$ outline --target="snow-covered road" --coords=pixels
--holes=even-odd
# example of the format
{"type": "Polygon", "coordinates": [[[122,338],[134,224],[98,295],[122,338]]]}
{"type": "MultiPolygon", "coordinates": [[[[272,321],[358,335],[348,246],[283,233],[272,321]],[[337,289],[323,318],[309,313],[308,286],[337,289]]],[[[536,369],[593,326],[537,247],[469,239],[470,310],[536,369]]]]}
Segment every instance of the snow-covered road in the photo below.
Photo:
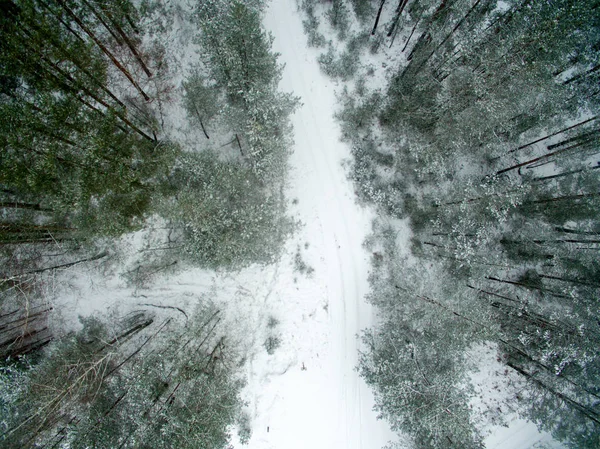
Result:
{"type": "Polygon", "coordinates": [[[336,103],[333,83],[320,72],[316,59],[317,53],[307,48],[300,17],[294,0],[276,0],[271,2],[264,21],[266,27],[275,37],[274,50],[282,54],[279,59],[285,66],[280,89],[300,96],[303,104],[292,118],[295,138],[288,193],[289,199],[297,199],[297,204],[291,206],[291,213],[304,224],[293,243],[300,246],[302,256],[315,271],[309,278],[297,274],[298,280],[292,284],[290,277],[280,272],[276,276],[273,294],[280,296],[285,314],[283,328],[292,333],[284,350],[294,355],[291,368],[280,376],[266,376],[264,369],[256,368],[249,381],[262,383],[262,390],[256,398],[254,435],[250,443],[250,448],[305,449],[379,449],[393,437],[386,424],[376,419],[371,392],[355,371],[359,342],[356,337],[360,330],[370,325],[373,318],[372,308],[363,300],[368,288],[368,255],[361,245],[369,230],[372,215],[355,203],[353,190],[341,164],[349,155],[349,149],[339,141],[340,131],[333,118],[336,103]]]}

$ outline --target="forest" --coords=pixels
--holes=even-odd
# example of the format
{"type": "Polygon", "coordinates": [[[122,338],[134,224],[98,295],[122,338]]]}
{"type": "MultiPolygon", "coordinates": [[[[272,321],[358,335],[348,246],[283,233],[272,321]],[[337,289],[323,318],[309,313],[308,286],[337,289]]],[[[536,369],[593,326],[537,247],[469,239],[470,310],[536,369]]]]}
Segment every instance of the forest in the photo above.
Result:
{"type": "Polygon", "coordinates": [[[325,74],[344,82],[338,119],[353,155],[350,175],[361,203],[376,206],[378,218],[365,245],[373,252],[369,301],[377,307],[382,321],[361,335],[366,349],[360,355],[359,372],[375,390],[377,411],[416,448],[483,448],[480,421],[502,421],[504,410],[514,410],[570,448],[591,448],[600,446],[599,281],[599,146],[600,4],[594,1],[480,0],[302,1],[308,44],[322,50],[319,62],[325,74]],[[470,374],[476,366],[476,353],[492,346],[498,361],[515,381],[505,385],[502,400],[484,413],[475,406],[470,374]],[[410,255],[397,246],[399,220],[408,220],[412,233],[410,255]],[[385,81],[374,79],[374,63],[390,65],[385,81]],[[327,41],[323,32],[329,27],[337,36],[327,41]]]}
{"type": "MultiPolygon", "coordinates": [[[[254,365],[247,348],[256,341],[267,358],[293,339],[278,333],[283,320],[270,310],[259,336],[244,335],[243,285],[233,295],[216,281],[191,300],[182,291],[152,287],[161,276],[177,277],[185,268],[230,277],[256,266],[274,266],[277,275],[283,259],[292,258],[294,291],[318,273],[303,257],[311,254],[312,242],[288,244],[303,225],[288,209],[299,201],[287,197],[293,138],[291,119],[301,99],[278,88],[284,70],[262,21],[269,2],[262,0],[0,0],[0,446],[10,448],[231,448],[252,442],[253,423],[245,389],[254,365]],[[97,277],[66,278],[67,270],[94,265],[99,278],[118,279],[118,288],[137,301],[78,318],[52,300],[97,277]],[[167,298],[158,304],[147,296],[152,291],[167,298]],[[229,296],[226,311],[219,295],[229,296]]],[[[370,261],[368,299],[379,319],[361,332],[357,371],[374,393],[376,412],[400,438],[387,448],[484,448],[489,426],[504,426],[510,413],[533,423],[565,448],[600,448],[600,262],[600,171],[600,2],[592,0],[296,0],[306,42],[322,72],[335,86],[338,102],[335,117],[352,157],[345,166],[360,207],[374,211],[376,217],[362,246],[370,261]],[[500,367],[486,390],[498,390],[492,401],[473,378],[486,362],[500,367]],[[410,245],[401,244],[400,232],[406,224],[410,230],[410,245]]],[[[308,371],[304,361],[297,359],[297,370],[308,371]]],[[[329,301],[318,312],[329,315],[329,301]]],[[[82,295],[95,294],[95,283],[82,295]]]]}
{"type": "Polygon", "coordinates": [[[179,307],[161,306],[185,314],[185,323],[147,310],[132,310],[124,316],[80,318],[80,325],[67,324],[65,332],[53,317],[54,305],[44,298],[57,272],[67,268],[100,261],[106,268],[117,255],[121,236],[138,231],[153,232],[158,246],[136,263],[136,267],[123,275],[128,285],[143,286],[156,272],[166,271],[178,263],[215,269],[238,269],[252,263],[267,263],[276,257],[293,224],[285,215],[282,192],[290,143],[288,117],[298,103],[294,96],[277,91],[281,68],[271,47],[272,38],[261,26],[262,1],[200,1],[187,8],[159,1],[99,0],[1,0],[0,5],[0,187],[0,357],[0,439],[2,447],[20,448],[93,447],[119,448],[136,447],[220,448],[228,446],[233,423],[241,422],[239,440],[247,440],[249,429],[243,425],[241,390],[245,380],[239,375],[240,354],[210,297],[203,298],[190,316],[179,307]],[[179,30],[193,47],[194,62],[183,78],[166,45],[180,23],[179,30]]]}

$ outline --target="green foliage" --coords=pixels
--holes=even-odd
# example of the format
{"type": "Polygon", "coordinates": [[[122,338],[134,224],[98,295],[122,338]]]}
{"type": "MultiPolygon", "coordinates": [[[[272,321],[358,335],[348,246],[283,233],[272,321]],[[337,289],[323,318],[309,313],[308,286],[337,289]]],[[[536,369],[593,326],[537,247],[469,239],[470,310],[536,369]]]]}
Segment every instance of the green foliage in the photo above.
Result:
{"type": "Polygon", "coordinates": [[[250,440],[252,433],[251,422],[251,418],[247,412],[242,412],[242,413],[238,422],[238,436],[241,444],[248,444],[250,440]]]}
{"type": "MultiPolygon", "coordinates": [[[[81,236],[116,235],[135,228],[146,213],[156,185],[160,182],[178,149],[169,143],[160,143],[143,131],[127,113],[124,105],[110,89],[107,76],[109,60],[94,42],[62,25],[73,21],[62,5],[55,2],[40,4],[24,0],[6,4],[7,14],[3,14],[0,31],[3,44],[0,56],[0,77],[3,81],[0,99],[1,129],[2,168],[0,172],[0,183],[13,194],[11,200],[33,200],[53,210],[53,219],[70,224],[81,236]]],[[[126,27],[126,19],[135,20],[135,8],[127,1],[112,5],[99,4],[111,18],[112,23],[126,27]]],[[[71,6],[82,23],[93,22],[91,10],[78,2],[71,6]]]]}
{"type": "Polygon", "coordinates": [[[244,152],[255,174],[265,182],[278,186],[284,177],[287,169],[287,157],[290,140],[290,131],[288,118],[298,104],[298,99],[289,94],[278,93],[276,89],[281,76],[282,67],[277,63],[277,55],[271,51],[273,37],[262,29],[260,19],[260,5],[245,4],[238,1],[223,1],[211,3],[198,3],[196,16],[202,29],[201,43],[206,52],[213,77],[218,87],[222,87],[227,94],[227,109],[223,115],[228,118],[233,132],[242,135],[250,147],[244,152]]]}
{"type": "Polygon", "coordinates": [[[310,266],[306,263],[302,257],[301,251],[298,245],[297,251],[294,257],[294,270],[302,274],[307,274],[305,275],[310,276],[315,272],[314,268],[310,266]]]}
{"type": "Polygon", "coordinates": [[[281,341],[280,337],[271,335],[269,336],[268,336],[263,345],[265,349],[269,355],[273,355],[276,349],[280,347],[281,343],[281,341]]]}
{"type": "MultiPolygon", "coordinates": [[[[351,175],[361,200],[375,205],[384,220],[408,215],[411,221],[413,262],[405,262],[380,228],[373,238],[387,249],[374,263],[371,300],[387,319],[364,336],[367,349],[361,360],[361,372],[375,389],[377,408],[395,427],[412,437],[415,447],[479,446],[480,441],[468,417],[461,378],[468,369],[461,360],[468,347],[464,339],[476,330],[499,344],[506,367],[529,381],[519,413],[526,415],[569,447],[595,447],[598,443],[597,368],[600,358],[592,349],[598,345],[597,323],[600,312],[597,302],[598,173],[596,161],[598,150],[598,18],[591,13],[593,2],[558,1],[553,3],[509,1],[501,11],[494,2],[458,2],[410,2],[401,17],[403,30],[414,30],[414,36],[405,45],[406,62],[399,67],[382,95],[368,95],[368,78],[351,94],[344,92],[339,117],[344,138],[352,147],[351,175]],[[415,267],[438,276],[425,288],[415,280],[403,280],[415,267]],[[436,414],[435,408],[444,406],[440,397],[457,397],[455,414],[436,414]],[[426,381],[415,366],[412,349],[423,359],[426,381]],[[429,389],[440,396],[428,399],[429,389]]],[[[332,48],[319,59],[326,74],[346,80],[352,72],[332,48]]]]}
{"type": "Polygon", "coordinates": [[[241,163],[223,162],[212,152],[204,152],[197,154],[185,154],[179,160],[171,179],[173,189],[178,192],[177,196],[165,201],[161,208],[163,214],[173,220],[175,226],[183,229],[185,233],[184,248],[190,259],[203,266],[212,267],[223,266],[233,268],[257,262],[267,263],[274,260],[285,237],[288,227],[286,220],[281,215],[281,198],[275,195],[270,195],[250,168],[241,163]]]}
{"type": "Polygon", "coordinates": [[[105,324],[97,319],[84,319],[83,330],[59,341],[43,361],[27,373],[26,387],[19,392],[19,398],[15,402],[16,412],[10,418],[7,431],[3,436],[4,443],[16,447],[39,447],[45,444],[54,444],[58,439],[72,448],[94,447],[99,448],[129,447],[166,448],[170,447],[215,449],[229,447],[229,427],[237,420],[241,409],[240,392],[242,385],[230,367],[234,354],[225,350],[224,337],[214,333],[216,312],[212,307],[203,307],[195,313],[186,329],[179,335],[166,338],[159,334],[168,321],[156,329],[151,327],[152,320],[137,324],[129,320],[120,337],[111,333],[105,324]],[[136,337],[140,325],[154,330],[142,338],[136,337]],[[145,340],[153,343],[153,349],[142,351],[145,340]],[[186,345],[190,351],[181,351],[186,345]]]}
{"type": "Polygon", "coordinates": [[[202,29],[201,42],[207,51],[214,80],[227,91],[230,101],[237,106],[244,108],[247,104],[245,96],[254,90],[262,90],[266,88],[274,88],[280,77],[281,68],[276,61],[277,55],[270,51],[273,38],[262,29],[258,10],[239,1],[223,1],[213,2],[200,2],[197,7],[197,16],[202,29]]]}
{"type": "Polygon", "coordinates": [[[185,95],[184,100],[186,109],[190,117],[193,117],[193,121],[197,121],[201,127],[205,128],[210,120],[218,113],[220,108],[216,89],[208,84],[201,74],[196,73],[188,81],[184,82],[185,95]]]}
{"type": "Polygon", "coordinates": [[[317,47],[315,48],[323,47],[327,44],[327,40],[325,39],[324,35],[319,32],[319,23],[314,15],[309,15],[309,17],[302,22],[305,34],[307,35],[308,40],[307,42],[310,47],[317,47]]]}
{"type": "Polygon", "coordinates": [[[470,368],[464,352],[470,345],[486,337],[487,331],[472,326],[468,320],[459,318],[473,316],[474,311],[466,308],[460,291],[447,284],[433,283],[444,273],[425,270],[423,264],[407,269],[395,256],[395,231],[377,224],[378,239],[385,247],[381,258],[390,262],[378,266],[371,274],[372,291],[368,300],[378,307],[383,318],[376,331],[366,331],[363,335],[364,352],[359,356],[359,374],[375,389],[376,410],[391,423],[392,429],[409,435],[418,448],[459,447],[482,448],[481,438],[472,425],[473,418],[469,409],[469,389],[467,375],[470,368]]]}
{"type": "Polygon", "coordinates": [[[326,53],[321,53],[318,58],[318,62],[322,71],[330,77],[339,79],[343,81],[347,81],[353,78],[360,66],[359,60],[356,55],[349,51],[345,51],[339,55],[330,43],[326,53]]]}
{"type": "Polygon", "coordinates": [[[301,6],[307,17],[302,22],[305,34],[307,35],[309,47],[317,47],[317,48],[325,46],[327,42],[324,36],[319,31],[319,26],[320,22],[315,12],[315,0],[302,0],[301,6]]]}
{"type": "Polygon", "coordinates": [[[373,4],[372,0],[350,0],[353,9],[356,16],[361,23],[365,23],[373,18],[375,12],[375,8],[373,4]]]}
{"type": "Polygon", "coordinates": [[[339,39],[343,41],[346,38],[349,26],[349,11],[343,0],[333,0],[332,3],[331,9],[328,10],[325,15],[331,25],[333,29],[337,31],[339,39]]]}

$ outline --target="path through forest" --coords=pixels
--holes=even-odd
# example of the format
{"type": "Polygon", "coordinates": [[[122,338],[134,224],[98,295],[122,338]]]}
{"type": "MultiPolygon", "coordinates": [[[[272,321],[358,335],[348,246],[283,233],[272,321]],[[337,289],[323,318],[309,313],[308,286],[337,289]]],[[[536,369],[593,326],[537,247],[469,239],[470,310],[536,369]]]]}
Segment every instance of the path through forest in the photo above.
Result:
{"type": "Polygon", "coordinates": [[[292,282],[289,276],[279,275],[273,293],[288,302],[288,322],[296,323],[288,326],[295,360],[290,369],[282,369],[285,375],[273,376],[256,367],[249,382],[262,382],[262,391],[256,401],[254,435],[250,442],[250,448],[313,449],[380,449],[393,436],[386,424],[376,419],[371,392],[356,371],[359,340],[355,337],[360,330],[370,325],[373,318],[372,308],[363,300],[368,288],[367,278],[369,257],[362,245],[370,227],[372,215],[356,204],[352,186],[346,177],[341,161],[350,157],[348,148],[339,141],[340,130],[333,118],[336,102],[333,83],[321,73],[316,60],[317,52],[307,48],[300,17],[295,0],[278,0],[270,3],[265,19],[265,26],[275,37],[274,50],[282,54],[278,60],[285,64],[280,90],[300,96],[303,104],[292,118],[295,140],[288,194],[295,204],[290,206],[292,215],[304,224],[294,239],[307,263],[315,270],[312,275],[292,282]]]}

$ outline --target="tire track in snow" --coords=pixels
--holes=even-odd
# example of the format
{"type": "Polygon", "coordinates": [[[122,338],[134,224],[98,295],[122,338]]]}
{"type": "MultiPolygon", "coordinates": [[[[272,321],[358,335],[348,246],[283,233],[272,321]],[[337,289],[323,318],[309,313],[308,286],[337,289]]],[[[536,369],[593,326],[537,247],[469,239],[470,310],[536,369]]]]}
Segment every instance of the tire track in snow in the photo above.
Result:
{"type": "Polygon", "coordinates": [[[311,239],[318,237],[319,243],[314,249],[323,261],[315,274],[323,282],[329,303],[329,344],[331,363],[324,363],[323,372],[312,378],[313,382],[322,382],[319,391],[327,392],[326,397],[314,399],[333,403],[323,405],[328,410],[335,410],[326,429],[329,433],[316,440],[318,445],[307,436],[294,432],[294,438],[305,438],[305,442],[288,440],[281,448],[298,447],[345,449],[380,449],[392,436],[386,424],[375,420],[375,413],[371,410],[372,394],[354,370],[357,360],[358,343],[355,337],[362,327],[370,325],[371,309],[362,299],[367,290],[367,272],[368,266],[362,244],[370,225],[370,216],[354,203],[354,193],[341,165],[342,159],[349,157],[349,150],[339,141],[340,131],[332,116],[336,103],[331,81],[321,74],[316,60],[317,52],[307,49],[300,16],[296,9],[294,0],[272,0],[264,24],[275,36],[274,49],[281,53],[280,61],[286,64],[280,89],[300,96],[304,104],[293,117],[296,146],[292,158],[292,188],[300,198],[299,208],[300,218],[312,232],[320,235],[309,234],[311,239]]]}

